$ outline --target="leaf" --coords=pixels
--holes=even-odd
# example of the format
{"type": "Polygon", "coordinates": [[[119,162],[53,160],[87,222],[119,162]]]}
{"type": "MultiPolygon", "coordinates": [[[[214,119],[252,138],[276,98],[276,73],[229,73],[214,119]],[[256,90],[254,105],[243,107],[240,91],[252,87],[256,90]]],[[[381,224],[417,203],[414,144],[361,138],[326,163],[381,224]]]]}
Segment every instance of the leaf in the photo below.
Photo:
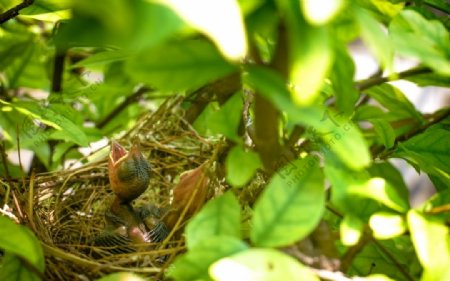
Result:
{"type": "Polygon", "coordinates": [[[25,281],[23,280],[32,281],[40,281],[41,279],[33,270],[29,268],[19,256],[11,253],[7,251],[2,259],[2,265],[0,268],[0,280],[17,281],[25,281]]]}
{"type": "Polygon", "coordinates": [[[361,237],[364,229],[364,224],[360,219],[355,216],[350,215],[345,216],[340,225],[340,235],[343,245],[348,246],[352,246],[356,244],[357,244],[361,237]]]}
{"type": "Polygon", "coordinates": [[[241,146],[237,145],[232,148],[228,154],[226,161],[227,181],[232,185],[236,187],[241,187],[248,183],[248,182],[254,175],[257,169],[261,167],[261,162],[258,154],[251,150],[247,151],[241,146]]]}
{"type": "Polygon", "coordinates": [[[380,23],[371,15],[369,11],[358,7],[355,11],[355,18],[359,25],[361,33],[361,36],[364,42],[371,51],[380,62],[383,67],[389,71],[391,71],[393,67],[393,49],[389,40],[388,35],[384,31],[380,23]]]}
{"type": "Polygon", "coordinates": [[[90,56],[85,59],[82,60],[71,66],[72,68],[81,67],[90,67],[92,66],[108,64],[113,62],[125,60],[133,55],[130,52],[122,50],[109,50],[111,51],[106,51],[97,53],[90,56]]]}
{"type": "Polygon", "coordinates": [[[420,208],[421,211],[425,213],[429,213],[435,215],[435,217],[438,217],[442,219],[442,220],[446,220],[450,221],[450,212],[447,211],[450,206],[450,187],[449,189],[447,185],[445,189],[435,194],[428,199],[420,208]]]}
{"type": "Polygon", "coordinates": [[[186,244],[188,249],[192,249],[194,247],[206,237],[227,236],[233,237],[239,239],[240,237],[240,205],[233,193],[227,191],[227,193],[208,202],[197,215],[193,217],[186,227],[186,244]]]}
{"type": "MultiPolygon", "coordinates": [[[[66,139],[74,142],[81,146],[87,146],[88,142],[86,134],[80,129],[78,125],[72,122],[69,118],[62,114],[58,113],[59,109],[50,107],[45,107],[41,106],[37,103],[29,102],[18,102],[11,104],[15,109],[31,118],[35,118],[48,125],[60,131],[66,138],[66,139]]],[[[67,113],[71,113],[68,110],[67,113]]]]}
{"type": "Polygon", "coordinates": [[[425,270],[421,280],[445,280],[444,276],[449,276],[448,266],[450,263],[450,256],[449,231],[447,226],[443,223],[431,220],[415,210],[411,210],[408,214],[407,219],[412,241],[418,257],[425,270]]]}
{"type": "Polygon", "coordinates": [[[242,111],[243,105],[242,93],[238,92],[231,97],[219,110],[211,114],[207,120],[207,125],[212,134],[221,134],[234,141],[238,143],[243,142],[238,135],[238,129],[241,118],[242,111]]]}
{"type": "Polygon", "coordinates": [[[220,55],[213,45],[204,40],[189,40],[191,41],[176,42],[144,50],[136,56],[127,61],[126,69],[130,76],[139,82],[144,81],[162,91],[178,91],[190,89],[194,89],[228,74],[234,71],[235,67],[224,60],[220,55]]]}
{"type": "Polygon", "coordinates": [[[397,214],[385,212],[377,212],[370,217],[369,224],[371,229],[372,229],[374,237],[379,240],[386,239],[390,239],[398,236],[404,233],[406,229],[406,224],[403,217],[397,214]]]}
{"type": "Polygon", "coordinates": [[[374,163],[368,169],[368,171],[372,177],[381,177],[385,179],[397,192],[401,197],[406,198],[410,197],[409,191],[405,183],[402,175],[398,169],[394,167],[391,163],[387,162],[380,162],[374,163]]]}
{"type": "Polygon", "coordinates": [[[323,183],[323,176],[319,167],[319,160],[315,157],[309,156],[303,159],[298,159],[290,163],[277,173],[273,177],[265,189],[256,202],[252,219],[251,240],[256,246],[272,247],[285,246],[295,242],[303,238],[311,232],[318,223],[324,211],[325,195],[323,183]]]}
{"type": "Polygon", "coordinates": [[[374,129],[378,137],[379,138],[386,149],[393,147],[396,137],[395,132],[391,125],[386,120],[382,119],[369,119],[371,120],[367,120],[372,123],[374,127],[374,129]]]}
{"type": "Polygon", "coordinates": [[[132,273],[123,272],[119,272],[117,273],[113,273],[105,276],[99,279],[96,280],[98,281],[142,281],[146,280],[132,273]]]}
{"type": "Polygon", "coordinates": [[[315,274],[292,257],[274,249],[250,249],[219,260],[210,267],[210,274],[213,279],[219,281],[232,281],[236,280],[257,281],[288,280],[319,281],[319,279],[315,274]]]}
{"type": "Polygon", "coordinates": [[[184,219],[188,219],[195,213],[202,208],[203,204],[205,203],[208,192],[208,187],[209,179],[205,172],[205,163],[200,166],[191,170],[183,172],[180,176],[180,180],[173,190],[173,201],[171,206],[174,210],[168,214],[164,221],[169,228],[173,228],[186,207],[187,209],[184,219]]]}
{"type": "Polygon", "coordinates": [[[372,87],[365,91],[368,95],[376,100],[384,107],[390,111],[388,112],[397,118],[395,119],[402,119],[413,118],[416,123],[420,124],[424,122],[422,115],[416,110],[414,106],[399,89],[389,84],[385,83],[378,86],[372,87]]]}
{"type": "Polygon", "coordinates": [[[292,95],[294,102],[300,105],[310,105],[316,100],[332,65],[334,56],[329,37],[328,30],[324,27],[313,27],[306,24],[301,16],[291,15],[291,23],[292,33],[300,34],[297,36],[292,36],[290,44],[291,46],[290,50],[291,54],[290,82],[293,88],[292,95]]]}
{"type": "Polygon", "coordinates": [[[437,127],[431,127],[423,133],[416,136],[406,141],[399,144],[397,149],[393,155],[393,157],[400,157],[420,167],[420,169],[431,175],[438,177],[443,182],[450,186],[450,171],[448,163],[450,163],[450,143],[448,140],[450,136],[450,133],[448,129],[437,127]]]}
{"type": "Polygon", "coordinates": [[[353,80],[355,72],[355,67],[354,63],[352,59],[344,47],[340,47],[336,49],[336,56],[332,70],[330,80],[331,78],[332,85],[336,99],[336,104],[339,110],[344,112],[347,116],[354,111],[354,106],[359,98],[359,94],[355,87],[353,80]]]}
{"type": "Polygon", "coordinates": [[[273,103],[282,111],[286,112],[291,122],[309,127],[315,137],[322,140],[325,154],[330,150],[336,154],[349,167],[357,170],[369,165],[371,161],[367,146],[361,134],[348,118],[342,117],[342,113],[338,113],[320,106],[299,106],[294,104],[290,98],[282,78],[276,73],[266,68],[251,66],[247,68],[248,73],[244,77],[246,84],[257,91],[273,103]],[[352,150],[347,149],[351,146],[352,150]]]}
{"type": "MultiPolygon", "coordinates": [[[[31,231],[27,228],[16,224],[6,217],[0,215],[0,248],[9,254],[13,254],[18,256],[25,260],[37,270],[42,273],[44,272],[45,264],[43,251],[39,242],[31,231]]],[[[14,267],[21,267],[16,263],[23,263],[14,257],[12,255],[10,261],[14,267]]],[[[1,279],[4,280],[11,280],[9,279],[1,279]]]]}
{"type": "Polygon", "coordinates": [[[225,0],[212,2],[207,0],[197,0],[188,2],[181,0],[169,0],[164,3],[169,6],[175,11],[187,22],[210,38],[227,58],[234,60],[244,59],[247,52],[247,48],[246,33],[242,16],[238,1],[234,0],[225,0]],[[226,20],[227,24],[223,24],[223,20],[226,20]]]}
{"type": "Polygon", "coordinates": [[[341,11],[344,7],[346,3],[342,0],[305,0],[301,2],[302,10],[306,20],[311,24],[316,25],[322,25],[327,23],[333,20],[341,11]]]}
{"type": "Polygon", "coordinates": [[[444,75],[450,75],[450,52],[449,54],[450,44],[449,33],[442,23],[436,20],[427,20],[420,14],[412,10],[404,10],[393,19],[389,27],[390,35],[392,41],[396,49],[400,54],[416,58],[439,74],[444,75]]]}
{"type": "Polygon", "coordinates": [[[178,281],[210,280],[208,270],[211,264],[220,259],[248,249],[248,247],[244,242],[232,237],[227,236],[223,237],[206,237],[186,253],[177,257],[168,271],[166,276],[174,279],[178,281]]]}

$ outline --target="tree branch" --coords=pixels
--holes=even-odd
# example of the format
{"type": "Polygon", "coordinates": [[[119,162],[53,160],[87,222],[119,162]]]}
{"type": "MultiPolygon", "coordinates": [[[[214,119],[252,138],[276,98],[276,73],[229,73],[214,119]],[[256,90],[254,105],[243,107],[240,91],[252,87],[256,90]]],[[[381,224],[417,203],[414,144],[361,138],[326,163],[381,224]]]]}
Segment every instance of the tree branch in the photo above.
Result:
{"type": "Polygon", "coordinates": [[[129,96],[111,112],[102,120],[97,123],[97,128],[101,129],[107,125],[113,118],[119,114],[128,106],[134,102],[145,93],[146,93],[152,90],[146,87],[141,87],[134,93],[129,96]]]}
{"type": "Polygon", "coordinates": [[[0,24],[2,24],[10,19],[15,17],[19,15],[19,11],[33,4],[34,0],[24,0],[23,2],[12,8],[1,14],[0,15],[0,24]]]}
{"type": "MultiPolygon", "coordinates": [[[[380,77],[377,76],[364,80],[356,82],[356,86],[357,90],[362,91],[363,91],[374,86],[387,82],[392,81],[391,77],[380,77]]],[[[395,81],[396,79],[397,80],[421,74],[431,73],[432,71],[430,68],[426,67],[417,67],[401,72],[397,73],[395,81]]]]}

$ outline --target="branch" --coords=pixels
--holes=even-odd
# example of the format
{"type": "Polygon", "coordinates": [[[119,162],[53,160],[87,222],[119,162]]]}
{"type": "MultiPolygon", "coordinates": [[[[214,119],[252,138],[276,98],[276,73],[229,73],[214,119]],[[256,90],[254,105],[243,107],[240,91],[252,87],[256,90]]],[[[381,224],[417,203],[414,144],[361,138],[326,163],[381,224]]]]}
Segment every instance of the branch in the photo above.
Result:
{"type": "Polygon", "coordinates": [[[12,8],[8,10],[2,14],[0,14],[0,24],[2,24],[10,19],[15,17],[19,15],[19,11],[33,4],[34,0],[24,0],[23,2],[12,8]]]}
{"type": "Polygon", "coordinates": [[[134,102],[145,93],[146,93],[152,90],[146,87],[140,87],[136,92],[129,96],[111,112],[102,120],[97,123],[97,128],[101,129],[107,125],[113,118],[119,114],[128,106],[134,102]]]}
{"type": "Polygon", "coordinates": [[[426,67],[417,67],[401,72],[400,72],[395,75],[390,75],[396,77],[396,79],[393,79],[389,77],[380,77],[376,76],[368,79],[356,82],[356,86],[357,90],[362,91],[363,91],[367,89],[380,84],[383,83],[395,80],[397,80],[421,74],[431,73],[432,71],[430,68],[426,67]]]}

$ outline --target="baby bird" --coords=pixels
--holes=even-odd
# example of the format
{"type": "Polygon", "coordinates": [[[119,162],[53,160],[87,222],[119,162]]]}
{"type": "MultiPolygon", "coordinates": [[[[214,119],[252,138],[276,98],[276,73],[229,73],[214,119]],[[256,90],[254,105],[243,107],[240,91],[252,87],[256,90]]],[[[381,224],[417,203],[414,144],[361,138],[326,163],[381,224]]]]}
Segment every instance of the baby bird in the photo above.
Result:
{"type": "Polygon", "coordinates": [[[146,190],[149,183],[150,173],[150,165],[141,153],[137,144],[134,144],[128,153],[120,144],[115,141],[112,141],[111,150],[109,157],[109,178],[111,187],[113,191],[122,203],[129,203],[141,195],[146,190]]]}

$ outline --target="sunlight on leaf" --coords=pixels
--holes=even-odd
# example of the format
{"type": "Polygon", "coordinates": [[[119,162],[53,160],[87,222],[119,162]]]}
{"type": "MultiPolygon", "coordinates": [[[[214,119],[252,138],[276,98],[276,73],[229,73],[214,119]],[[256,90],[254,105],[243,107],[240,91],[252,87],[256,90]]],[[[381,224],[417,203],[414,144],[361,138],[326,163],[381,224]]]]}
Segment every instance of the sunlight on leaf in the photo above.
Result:
{"type": "Polygon", "coordinates": [[[417,211],[412,209],[407,215],[408,224],[414,246],[419,259],[425,270],[421,280],[447,280],[443,277],[445,276],[449,277],[450,275],[448,268],[450,261],[449,229],[445,224],[426,217],[417,211]]]}
{"type": "Polygon", "coordinates": [[[376,239],[390,239],[398,236],[404,233],[406,229],[406,224],[403,217],[397,214],[385,212],[379,212],[372,215],[369,221],[369,225],[373,232],[373,234],[376,239]]]}
{"type": "Polygon", "coordinates": [[[99,279],[96,280],[98,281],[142,281],[146,280],[132,273],[121,272],[119,273],[113,273],[103,277],[99,279]]]}
{"type": "Polygon", "coordinates": [[[340,225],[340,235],[343,245],[348,246],[352,246],[358,243],[362,235],[363,230],[364,228],[364,224],[361,220],[354,216],[350,215],[346,215],[342,221],[340,225]]]}
{"type": "Polygon", "coordinates": [[[190,24],[208,36],[213,40],[224,55],[231,60],[239,60],[245,58],[247,51],[247,45],[245,29],[239,5],[236,0],[221,0],[217,1],[201,0],[183,1],[185,0],[169,0],[161,2],[168,5],[190,24]]]}
{"type": "Polygon", "coordinates": [[[320,25],[325,24],[332,20],[345,6],[345,0],[303,0],[301,2],[302,10],[305,16],[305,19],[310,23],[316,25],[320,25]]]}
{"type": "Polygon", "coordinates": [[[220,260],[216,262],[211,266],[209,271],[212,278],[217,281],[232,281],[236,280],[257,281],[288,280],[319,281],[319,279],[315,274],[292,257],[274,249],[250,249],[220,260]]]}

